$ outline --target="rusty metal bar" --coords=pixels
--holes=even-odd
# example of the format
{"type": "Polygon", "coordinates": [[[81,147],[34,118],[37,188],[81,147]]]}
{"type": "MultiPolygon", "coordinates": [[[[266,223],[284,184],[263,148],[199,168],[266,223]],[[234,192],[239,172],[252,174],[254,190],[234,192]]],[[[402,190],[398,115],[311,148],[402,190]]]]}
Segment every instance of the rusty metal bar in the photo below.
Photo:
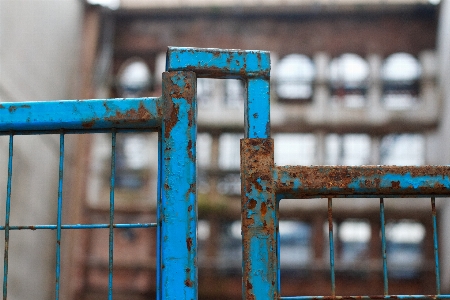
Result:
{"type": "Polygon", "coordinates": [[[161,175],[161,241],[161,299],[197,299],[198,290],[196,253],[197,249],[196,227],[197,223],[196,178],[196,128],[197,111],[195,95],[196,87],[196,76],[194,72],[174,71],[163,73],[164,105],[163,109],[164,119],[162,126],[162,147],[163,153],[161,175]]]}
{"type": "Polygon", "coordinates": [[[250,51],[168,47],[166,70],[171,71],[189,70],[196,72],[197,77],[210,78],[233,78],[244,79],[247,95],[245,103],[245,139],[241,143],[242,209],[243,275],[242,287],[244,299],[275,299],[278,293],[277,244],[278,226],[276,204],[271,171],[273,164],[273,141],[269,138],[270,132],[270,98],[270,57],[268,52],[262,51],[250,51]],[[256,173],[263,175],[257,177],[256,173]]]}
{"type": "Polygon", "coordinates": [[[334,241],[333,221],[332,212],[332,197],[328,198],[328,215],[329,237],[329,243],[330,265],[330,272],[331,292],[331,296],[335,296],[336,287],[335,286],[335,272],[334,241]]]}
{"type": "Polygon", "coordinates": [[[60,260],[61,254],[60,256],[61,246],[61,236],[62,214],[63,192],[63,183],[64,161],[64,133],[60,133],[60,146],[59,165],[58,192],[57,215],[57,222],[56,231],[57,229],[56,238],[56,254],[55,275],[56,279],[55,290],[55,299],[57,300],[59,299],[60,277],[60,260]]]}
{"type": "MultiPolygon", "coordinates": [[[[71,230],[78,229],[109,229],[111,225],[106,223],[102,224],[97,223],[95,224],[62,224],[61,227],[62,230],[71,229],[71,230]]],[[[9,230],[57,230],[58,226],[54,224],[50,225],[46,225],[15,225],[9,226],[9,230]]],[[[141,228],[156,228],[158,224],[156,223],[116,223],[111,227],[120,229],[141,228]]],[[[6,230],[6,226],[0,226],[0,230],[6,230]]]]}
{"type": "Polygon", "coordinates": [[[385,296],[389,294],[388,289],[388,275],[387,260],[386,241],[385,224],[386,226],[385,219],[384,199],[380,198],[380,212],[381,234],[382,249],[383,271],[383,280],[384,294],[385,296]]]}
{"type": "Polygon", "coordinates": [[[115,189],[115,178],[116,166],[115,168],[116,160],[116,130],[113,128],[111,136],[111,163],[110,186],[110,212],[109,221],[110,219],[109,228],[109,261],[108,268],[109,272],[108,281],[108,299],[112,300],[113,286],[113,264],[114,242],[114,226],[113,228],[114,220],[114,203],[115,193],[114,195],[115,189]]]}
{"type": "Polygon", "coordinates": [[[7,134],[12,131],[16,134],[57,132],[58,134],[62,129],[66,132],[80,132],[105,130],[125,128],[131,129],[146,128],[156,128],[161,126],[162,118],[162,98],[131,98],[129,99],[74,100],[37,102],[3,103],[0,104],[0,133],[7,134]]]}
{"type": "Polygon", "coordinates": [[[156,300],[161,300],[162,292],[161,293],[162,288],[161,283],[161,269],[162,264],[161,259],[161,226],[162,222],[161,217],[161,197],[162,189],[161,191],[162,174],[163,164],[162,160],[163,156],[162,143],[162,133],[158,131],[158,163],[157,186],[157,206],[156,217],[157,221],[156,238],[156,300]]]}
{"type": "Polygon", "coordinates": [[[442,197],[450,195],[450,166],[426,166],[422,167],[414,166],[360,166],[356,167],[338,166],[314,166],[310,167],[300,166],[275,167],[274,172],[275,187],[278,199],[289,198],[345,197],[369,197],[373,198],[384,197],[442,197]]]}
{"type": "Polygon", "coordinates": [[[431,197],[432,215],[433,236],[433,246],[434,250],[435,266],[435,270],[436,290],[436,294],[439,295],[441,290],[440,285],[440,269],[439,265],[438,244],[437,223],[436,216],[435,197],[431,197]]]}
{"type": "Polygon", "coordinates": [[[180,47],[168,47],[167,53],[166,68],[167,71],[173,71],[190,70],[196,73],[198,78],[248,78],[255,77],[268,79],[270,72],[270,57],[269,52],[265,51],[240,50],[234,49],[197,48],[180,47]]]}
{"type": "Polygon", "coordinates": [[[272,139],[241,139],[241,164],[242,188],[241,192],[243,251],[243,280],[242,284],[243,294],[243,299],[276,299],[278,295],[277,247],[278,215],[275,196],[271,174],[274,164],[272,139]]]}
{"type": "Polygon", "coordinates": [[[278,298],[284,300],[384,300],[437,300],[450,299],[450,295],[373,295],[369,296],[301,296],[283,297],[278,298]]]}
{"type": "Polygon", "coordinates": [[[13,161],[13,143],[14,139],[13,134],[10,134],[9,139],[9,151],[8,164],[7,187],[6,201],[5,218],[5,236],[4,257],[3,292],[3,299],[6,300],[7,298],[7,291],[8,269],[9,243],[10,218],[11,189],[12,183],[13,161]]]}

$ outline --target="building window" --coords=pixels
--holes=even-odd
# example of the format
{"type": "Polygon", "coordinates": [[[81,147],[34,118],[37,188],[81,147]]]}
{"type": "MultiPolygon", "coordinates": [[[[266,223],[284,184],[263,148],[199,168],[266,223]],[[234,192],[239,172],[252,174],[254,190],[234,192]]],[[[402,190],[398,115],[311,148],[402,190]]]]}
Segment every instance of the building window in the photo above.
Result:
{"type": "Polygon", "coordinates": [[[281,59],[279,62],[274,68],[275,90],[280,101],[290,101],[294,100],[307,101],[312,99],[313,91],[313,83],[316,71],[314,64],[310,58],[301,54],[290,54],[281,59]]]}
{"type": "Polygon", "coordinates": [[[233,275],[241,275],[242,263],[242,248],[241,225],[241,220],[237,221],[222,223],[220,237],[220,247],[219,251],[218,260],[217,260],[219,268],[223,273],[233,275]]]}
{"type": "Polygon", "coordinates": [[[210,239],[211,232],[211,228],[209,220],[199,219],[197,225],[197,231],[198,253],[198,259],[200,263],[202,263],[207,260],[207,246],[210,239]]]}
{"type": "Polygon", "coordinates": [[[368,87],[369,67],[368,62],[356,54],[346,53],[332,60],[330,64],[330,75],[331,97],[332,103],[333,103],[349,107],[360,107],[364,106],[368,87]]]}
{"type": "Polygon", "coordinates": [[[419,90],[419,81],[421,74],[421,67],[419,61],[413,56],[407,53],[396,53],[387,57],[382,67],[383,93],[383,101],[386,108],[391,109],[404,109],[409,108],[418,102],[419,90]]]}
{"type": "Polygon", "coordinates": [[[410,279],[418,277],[424,260],[423,245],[425,234],[425,227],[419,222],[411,220],[399,220],[386,223],[386,245],[388,268],[390,278],[401,279],[410,279]]]}
{"type": "Polygon", "coordinates": [[[355,219],[347,219],[339,225],[338,232],[339,239],[341,247],[340,259],[342,263],[347,265],[352,264],[361,264],[368,256],[369,244],[371,237],[371,227],[369,221],[365,220],[355,219]]]}
{"type": "Polygon", "coordinates": [[[227,79],[226,81],[225,79],[225,105],[231,108],[240,108],[244,106],[244,83],[240,80],[227,79]]]}
{"type": "Polygon", "coordinates": [[[392,134],[382,138],[380,148],[380,163],[383,165],[423,165],[425,162],[425,140],[422,134],[392,134]]]}
{"type": "Polygon", "coordinates": [[[138,97],[143,95],[147,91],[148,91],[151,85],[152,76],[150,71],[145,61],[139,58],[130,58],[122,64],[119,70],[117,77],[117,86],[119,94],[119,97],[138,97]]]}
{"type": "Polygon", "coordinates": [[[213,79],[203,78],[198,78],[197,81],[197,96],[198,106],[201,108],[205,108],[210,107],[212,106],[214,102],[212,100],[214,96],[214,81],[213,79]]]}
{"type": "Polygon", "coordinates": [[[143,134],[119,134],[123,136],[119,141],[116,154],[116,174],[115,185],[117,188],[136,189],[143,188],[148,179],[149,173],[149,163],[150,161],[149,156],[151,155],[149,142],[147,136],[143,134]]]}
{"type": "Polygon", "coordinates": [[[330,134],[325,137],[326,154],[325,161],[327,165],[366,165],[370,163],[370,159],[371,139],[369,135],[365,134],[348,134],[344,135],[330,134]]]}
{"type": "Polygon", "coordinates": [[[219,168],[222,172],[220,177],[218,181],[217,189],[220,194],[229,195],[239,195],[241,191],[240,178],[239,169],[240,171],[240,139],[243,138],[243,134],[231,133],[223,133],[219,138],[219,168]]]}
{"type": "Polygon", "coordinates": [[[274,143],[274,158],[276,165],[310,165],[314,164],[315,160],[316,146],[316,139],[314,135],[310,134],[279,133],[273,135],[274,143]]]}
{"type": "Polygon", "coordinates": [[[312,243],[311,239],[312,235],[312,229],[310,224],[304,222],[283,220],[285,221],[279,221],[280,245],[280,266],[284,272],[298,272],[300,267],[304,268],[310,264],[311,264],[314,256],[312,248],[312,243]]]}

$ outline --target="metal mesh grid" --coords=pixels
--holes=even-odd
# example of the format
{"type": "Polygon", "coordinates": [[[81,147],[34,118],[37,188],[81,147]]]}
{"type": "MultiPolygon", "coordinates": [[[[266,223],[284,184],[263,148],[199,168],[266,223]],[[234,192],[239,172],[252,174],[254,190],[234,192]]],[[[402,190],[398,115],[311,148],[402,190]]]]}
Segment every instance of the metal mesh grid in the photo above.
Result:
{"type": "Polygon", "coordinates": [[[62,216],[63,206],[63,186],[64,166],[65,146],[64,142],[65,134],[60,132],[59,139],[59,165],[58,186],[57,209],[57,218],[56,224],[42,225],[10,225],[11,199],[11,194],[13,167],[14,133],[9,133],[9,145],[8,166],[6,203],[5,212],[5,225],[0,227],[4,232],[5,239],[4,258],[3,291],[3,299],[7,299],[8,290],[9,246],[10,234],[11,230],[56,230],[55,259],[55,299],[59,299],[61,268],[61,242],[62,230],[71,229],[109,229],[108,274],[108,299],[112,299],[113,291],[113,271],[114,241],[114,228],[156,228],[158,223],[114,223],[114,201],[116,149],[116,138],[117,130],[112,129],[111,136],[111,168],[110,185],[109,224],[63,224],[62,216]]]}

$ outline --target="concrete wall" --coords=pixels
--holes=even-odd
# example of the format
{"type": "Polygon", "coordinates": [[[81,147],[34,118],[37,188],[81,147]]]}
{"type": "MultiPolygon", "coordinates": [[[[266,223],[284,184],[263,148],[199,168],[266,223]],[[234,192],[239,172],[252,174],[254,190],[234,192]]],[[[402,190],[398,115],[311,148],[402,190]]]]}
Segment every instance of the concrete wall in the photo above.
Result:
{"type": "MultiPolygon", "coordinates": [[[[74,82],[76,77],[79,57],[80,34],[82,11],[82,2],[78,0],[0,0],[0,101],[27,101],[55,99],[66,99],[76,97],[74,82]]],[[[11,225],[55,224],[56,214],[59,142],[58,136],[14,136],[14,163],[11,211],[11,225]]],[[[8,299],[52,299],[54,291],[55,232],[22,232],[11,232],[9,248],[8,299]]],[[[0,137],[0,223],[4,224],[4,209],[5,205],[8,147],[8,137],[0,137]]],[[[3,240],[3,233],[0,233],[0,240],[3,240]]],[[[0,242],[2,250],[4,243],[0,242]]]]}

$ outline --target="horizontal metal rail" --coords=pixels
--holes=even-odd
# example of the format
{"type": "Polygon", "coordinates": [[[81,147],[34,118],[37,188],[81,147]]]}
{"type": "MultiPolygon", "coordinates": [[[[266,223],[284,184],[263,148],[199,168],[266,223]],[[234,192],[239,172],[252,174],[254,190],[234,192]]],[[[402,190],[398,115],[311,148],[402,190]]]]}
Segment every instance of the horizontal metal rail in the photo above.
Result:
{"type": "MultiPolygon", "coordinates": [[[[59,226],[62,229],[107,229],[111,227],[110,224],[63,224],[59,226]]],[[[17,226],[13,225],[9,226],[8,230],[56,230],[58,227],[58,225],[54,225],[18,225],[17,226]]],[[[126,228],[124,229],[133,228],[148,228],[157,227],[157,223],[119,223],[114,225],[113,223],[112,228],[126,228]]],[[[4,226],[0,226],[0,230],[4,230],[7,228],[4,226]]]]}
{"type": "Polygon", "coordinates": [[[342,166],[285,166],[273,168],[273,176],[278,199],[289,198],[348,197],[354,198],[359,197],[371,198],[388,197],[443,197],[450,196],[450,167],[446,166],[360,166],[356,167],[342,166]]]}
{"type": "Polygon", "coordinates": [[[429,300],[450,299],[450,295],[374,295],[372,296],[291,296],[281,297],[278,299],[287,300],[377,300],[381,299],[392,300],[429,300]]]}
{"type": "Polygon", "coordinates": [[[162,98],[135,98],[131,99],[107,99],[85,100],[70,100],[38,102],[24,102],[0,103],[0,133],[7,134],[14,132],[14,134],[20,134],[30,132],[68,131],[109,130],[112,128],[122,129],[156,128],[161,127],[163,114],[162,103],[162,98]]]}
{"type": "Polygon", "coordinates": [[[227,50],[210,48],[168,47],[166,71],[190,70],[195,72],[198,78],[247,78],[258,77],[268,79],[270,72],[270,55],[268,51],[236,50],[227,50]]]}

